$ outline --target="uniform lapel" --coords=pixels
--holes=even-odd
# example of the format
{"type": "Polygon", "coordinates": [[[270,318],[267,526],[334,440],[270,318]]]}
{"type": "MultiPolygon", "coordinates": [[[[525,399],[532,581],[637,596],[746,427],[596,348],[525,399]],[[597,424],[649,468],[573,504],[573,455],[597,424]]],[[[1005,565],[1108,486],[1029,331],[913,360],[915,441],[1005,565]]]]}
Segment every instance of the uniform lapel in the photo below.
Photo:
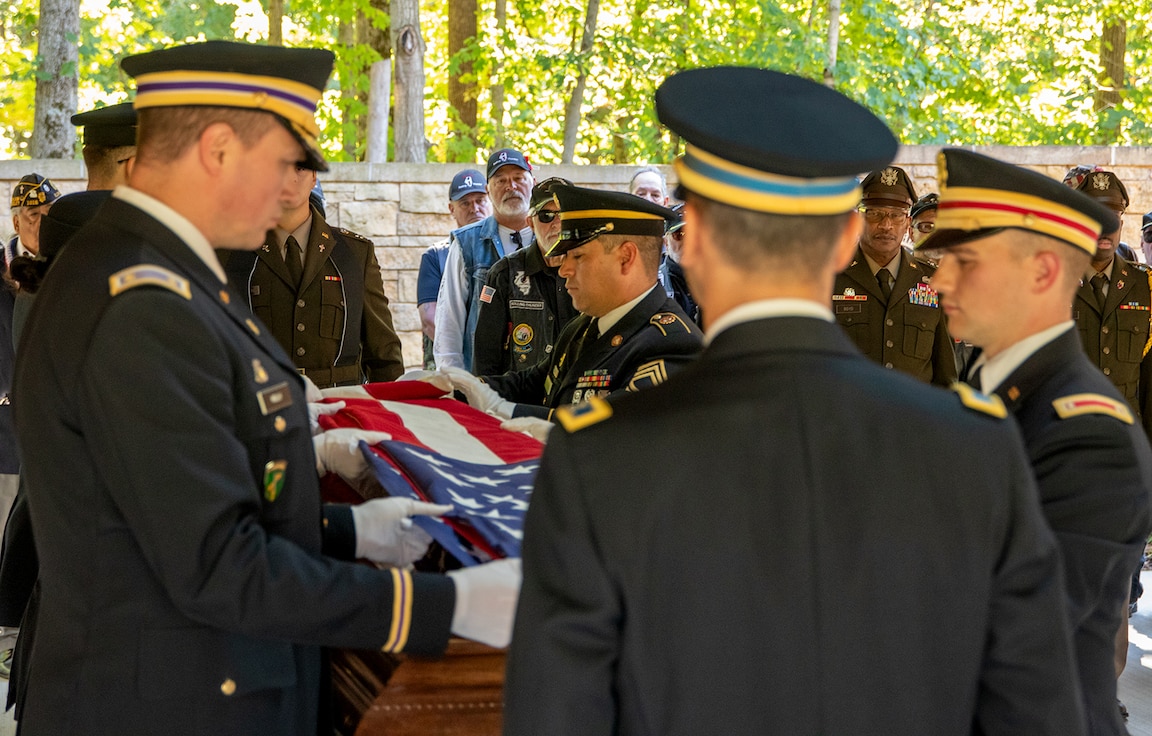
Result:
{"type": "Polygon", "coordinates": [[[1130,266],[1123,258],[1115,257],[1108,292],[1102,314],[1106,315],[1116,310],[1119,305],[1124,302],[1128,294],[1132,290],[1135,280],[1142,273],[1130,266]]]}
{"type": "Polygon", "coordinates": [[[291,288],[295,289],[287,269],[287,265],[280,253],[280,249],[273,234],[270,230],[267,234],[265,242],[257,252],[258,256],[273,273],[291,288]]]}
{"type": "Polygon", "coordinates": [[[302,278],[300,287],[301,291],[308,287],[321,271],[326,261],[330,258],[334,244],[334,238],[327,223],[313,210],[313,218],[309,236],[309,241],[305,248],[305,255],[302,278]]]}
{"type": "Polygon", "coordinates": [[[893,286],[892,296],[888,306],[893,306],[902,300],[909,301],[909,292],[922,282],[926,274],[924,268],[910,256],[902,246],[897,257],[901,259],[900,269],[893,286]]]}
{"type": "Polygon", "coordinates": [[[1075,295],[1085,306],[1098,314],[1100,313],[1100,309],[1097,305],[1095,295],[1091,286],[1089,274],[1083,274],[1081,278],[1081,283],[1075,295]]]}
{"type": "Polygon", "coordinates": [[[853,280],[873,298],[883,304],[885,300],[878,283],[870,268],[866,259],[859,246],[858,246],[853,260],[844,272],[845,275],[853,280]]]}
{"type": "Polygon", "coordinates": [[[616,350],[627,343],[635,333],[648,324],[651,317],[667,299],[666,295],[658,285],[610,329],[602,334],[589,345],[585,346],[579,356],[561,377],[561,387],[563,391],[573,386],[585,372],[605,363],[616,350]]]}

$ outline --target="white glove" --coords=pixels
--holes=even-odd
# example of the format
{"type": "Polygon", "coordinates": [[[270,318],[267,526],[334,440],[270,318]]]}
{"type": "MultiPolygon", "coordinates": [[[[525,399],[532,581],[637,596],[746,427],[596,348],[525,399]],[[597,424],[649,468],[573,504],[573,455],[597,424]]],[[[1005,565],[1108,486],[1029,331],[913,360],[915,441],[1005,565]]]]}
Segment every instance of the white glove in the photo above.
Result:
{"type": "Polygon", "coordinates": [[[452,506],[427,503],[408,498],[390,497],[370,500],[351,508],[356,534],[356,557],[405,568],[425,555],[432,539],[424,530],[414,525],[410,517],[414,515],[438,516],[452,510],[452,506]]]}
{"type": "Polygon", "coordinates": [[[453,390],[452,380],[441,371],[430,371],[419,369],[415,369],[406,372],[395,380],[400,381],[419,381],[431,384],[442,390],[449,395],[453,390]]]}
{"type": "Polygon", "coordinates": [[[500,426],[504,430],[524,433],[543,443],[547,443],[549,433],[555,425],[551,422],[537,417],[526,416],[509,419],[502,422],[500,426]]]}
{"type": "Polygon", "coordinates": [[[467,371],[460,368],[448,367],[440,371],[450,379],[454,388],[464,394],[470,406],[480,411],[505,419],[511,418],[515,404],[503,399],[495,390],[467,371]]]}
{"type": "Polygon", "coordinates": [[[338,428],[323,432],[313,438],[316,461],[317,474],[321,477],[329,473],[335,473],[355,488],[370,473],[369,465],[359,447],[360,440],[372,445],[393,438],[389,433],[368,431],[355,428],[338,428]]]}
{"type": "Polygon", "coordinates": [[[450,632],[501,649],[510,644],[517,602],[522,580],[521,563],[520,558],[512,558],[447,572],[456,586],[456,601],[450,632]]]}
{"type": "Polygon", "coordinates": [[[332,403],[308,403],[309,421],[312,435],[317,435],[320,431],[319,423],[318,421],[320,416],[332,415],[344,409],[347,406],[345,402],[340,401],[332,403]]]}
{"type": "Polygon", "coordinates": [[[312,380],[305,375],[301,375],[305,385],[305,398],[308,403],[318,402],[324,397],[321,391],[312,380]]]}

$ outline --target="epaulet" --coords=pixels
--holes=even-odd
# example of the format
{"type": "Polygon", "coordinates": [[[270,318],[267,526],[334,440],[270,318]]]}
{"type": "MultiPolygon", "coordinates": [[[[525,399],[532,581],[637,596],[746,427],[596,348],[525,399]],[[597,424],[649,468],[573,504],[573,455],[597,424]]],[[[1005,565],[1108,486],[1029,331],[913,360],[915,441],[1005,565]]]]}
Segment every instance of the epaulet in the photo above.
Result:
{"type": "Polygon", "coordinates": [[[920,267],[933,273],[938,267],[938,263],[918,253],[912,253],[912,260],[920,267]]]}
{"type": "Polygon", "coordinates": [[[983,394],[967,384],[960,382],[954,382],[950,388],[958,395],[963,405],[973,410],[1001,419],[1007,417],[1008,413],[1006,408],[999,396],[983,394]]]}
{"type": "Polygon", "coordinates": [[[1146,273],[1148,273],[1152,270],[1149,265],[1139,261],[1127,261],[1128,264],[1136,269],[1146,273]]]}
{"type": "Polygon", "coordinates": [[[169,290],[189,300],[192,298],[190,286],[190,282],[185,278],[163,267],[151,264],[143,264],[123,269],[115,273],[109,277],[110,295],[114,297],[128,290],[142,286],[158,286],[169,290]]]}
{"type": "Polygon", "coordinates": [[[598,397],[593,397],[588,400],[577,405],[562,407],[555,411],[554,418],[570,433],[589,427],[611,417],[612,413],[611,405],[606,401],[598,397]]]}
{"type": "Polygon", "coordinates": [[[1059,418],[1065,419],[1087,414],[1101,414],[1113,417],[1127,424],[1134,424],[1134,419],[1130,407],[1125,403],[1100,394],[1084,393],[1058,398],[1052,402],[1059,418]]]}
{"type": "Polygon", "coordinates": [[[365,243],[372,244],[372,242],[369,238],[349,230],[342,228],[335,228],[336,232],[342,236],[351,239],[360,241],[365,243]]]}
{"type": "Polygon", "coordinates": [[[670,328],[679,334],[680,330],[671,327],[677,324],[686,333],[690,334],[692,330],[684,320],[678,315],[673,312],[659,312],[650,317],[650,324],[656,327],[667,337],[670,328]]]}

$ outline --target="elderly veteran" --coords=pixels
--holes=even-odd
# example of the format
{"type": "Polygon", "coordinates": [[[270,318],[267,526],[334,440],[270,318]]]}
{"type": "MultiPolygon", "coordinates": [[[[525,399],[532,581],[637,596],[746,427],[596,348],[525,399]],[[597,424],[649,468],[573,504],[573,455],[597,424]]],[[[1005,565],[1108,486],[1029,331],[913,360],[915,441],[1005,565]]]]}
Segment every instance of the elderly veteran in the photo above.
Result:
{"type": "Polygon", "coordinates": [[[1001,399],[1021,428],[1037,480],[1044,515],[1057,538],[1062,553],[1066,592],[1060,610],[1071,623],[1081,702],[1090,734],[1126,734],[1117,709],[1113,641],[1127,608],[1130,580],[1152,527],[1152,448],[1125,399],[1083,352],[1069,305],[1096,252],[1099,236],[1117,230],[1117,217],[1109,208],[1038,173],[963,150],[944,149],[940,159],[941,189],[937,229],[921,246],[942,253],[934,281],[954,333],[982,349],[968,378],[976,387],[1001,399]]]}
{"type": "Polygon", "coordinates": [[[918,200],[911,180],[903,169],[892,165],[869,174],[862,182],[862,200],[860,210],[863,215],[864,227],[855,256],[835,281],[832,302],[837,321],[865,355],[887,368],[903,371],[925,382],[948,386],[957,378],[957,369],[953,344],[930,282],[934,267],[930,261],[910,254],[902,247],[909,222],[909,209],[918,200]]]}
{"type": "Polygon", "coordinates": [[[138,82],[139,147],[128,185],[119,188],[75,237],[100,247],[66,247],[57,258],[30,314],[15,378],[17,427],[40,566],[41,601],[21,728],[29,733],[142,734],[197,732],[216,734],[305,734],[328,729],[324,645],[439,653],[453,630],[499,644],[506,641],[518,577],[514,560],[482,566],[446,577],[352,563],[353,557],[388,563],[404,545],[406,516],[380,498],[354,507],[322,507],[302,379],[288,356],[227,284],[213,247],[257,249],[280,216],[299,164],[323,170],[314,113],[334,61],[331,51],[213,42],[167,48],[123,59],[121,68],[138,82]]]}
{"type": "Polygon", "coordinates": [[[11,197],[11,207],[12,221],[15,234],[6,245],[4,251],[4,268],[8,268],[16,257],[22,256],[36,257],[39,252],[39,223],[43,215],[47,213],[51,206],[62,195],[51,181],[35,172],[24,176],[14,187],[11,197]]]}
{"type": "Polygon", "coordinates": [[[836,325],[827,300],[836,274],[854,257],[861,228],[856,172],[884,167],[898,150],[895,138],[875,115],[820,83],[764,70],[732,67],[686,71],[666,79],[655,95],[660,120],[688,143],[676,167],[686,208],[683,265],[703,310],[709,342],[698,361],[650,391],[562,410],[544,455],[524,529],[524,582],[506,675],[505,736],[848,734],[1076,734],[1079,721],[1066,624],[1058,612],[1062,596],[1058,550],[1039,513],[1036,492],[1016,429],[980,396],[937,390],[865,359],[836,325]],[[893,462],[893,451],[934,459],[931,464],[893,462]]]}
{"type": "Polygon", "coordinates": [[[560,236],[561,224],[560,213],[552,193],[556,185],[572,185],[568,180],[555,177],[538,182],[532,190],[529,218],[535,235],[535,244],[514,252],[497,261],[490,270],[480,296],[480,307],[473,347],[474,364],[473,373],[479,375],[500,373],[528,368],[550,355],[563,328],[578,314],[559,274],[560,256],[549,258],[544,255],[560,236]]]}
{"type": "Polygon", "coordinates": [[[542,356],[530,369],[479,378],[460,370],[448,369],[455,388],[465,394],[470,405],[504,418],[527,416],[550,419],[557,408],[655,386],[696,357],[701,345],[701,332],[656,282],[665,224],[675,218],[669,209],[630,194],[557,185],[552,190],[560,211],[561,232],[546,256],[562,258],[559,273],[575,308],[581,313],[561,331],[551,355],[542,356]]]}

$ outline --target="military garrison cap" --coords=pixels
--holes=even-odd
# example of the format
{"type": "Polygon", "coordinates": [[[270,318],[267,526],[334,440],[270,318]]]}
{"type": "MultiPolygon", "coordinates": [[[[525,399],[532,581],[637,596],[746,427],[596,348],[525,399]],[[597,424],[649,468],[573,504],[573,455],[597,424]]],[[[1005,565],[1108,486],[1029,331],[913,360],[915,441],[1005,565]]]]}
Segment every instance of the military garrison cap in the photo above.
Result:
{"type": "Polygon", "coordinates": [[[11,198],[11,207],[31,207],[49,204],[56,201],[61,195],[59,191],[50,180],[36,173],[23,176],[14,187],[11,198]]]}
{"type": "Polygon", "coordinates": [[[939,197],[937,193],[929,193],[920,197],[912,206],[910,210],[910,217],[914,218],[923,212],[929,210],[934,210],[938,209],[939,197]]]}
{"type": "Polygon", "coordinates": [[[890,166],[870,173],[861,181],[863,205],[909,207],[917,201],[917,196],[911,179],[901,167],[890,166]]]}
{"type": "Polygon", "coordinates": [[[126,102],[95,109],[71,116],[70,120],[72,124],[83,128],[83,141],[85,145],[111,147],[136,146],[137,116],[133,103],[126,102]]]}
{"type": "Polygon", "coordinates": [[[740,67],[716,67],[684,71],[667,78],[655,93],[656,109],[660,121],[687,141],[685,155],[674,163],[681,188],[719,202],[757,211],[786,215],[832,215],[854,210],[860,199],[859,172],[883,168],[895,158],[898,142],[884,123],[871,112],[836,91],[806,79],[763,69],[740,67]]]}
{"type": "Polygon", "coordinates": [[[332,52],[324,49],[265,46],[227,41],[210,41],[204,43],[176,46],[125,58],[120,66],[138,82],[134,106],[138,110],[158,107],[214,106],[261,110],[274,114],[305,148],[305,165],[324,172],[328,169],[317,142],[320,131],[315,119],[315,111],[331,72],[334,59],[332,52]]]}
{"type": "Polygon", "coordinates": [[[604,235],[646,235],[659,238],[663,236],[667,224],[675,220],[675,213],[669,209],[628,193],[590,189],[560,184],[553,187],[553,194],[560,209],[561,231],[558,240],[547,253],[546,257],[556,257],[604,235]]]}
{"type": "Polygon", "coordinates": [[[1122,211],[1128,207],[1130,199],[1125,186],[1114,173],[1097,167],[1077,166],[1072,169],[1065,175],[1064,182],[1070,187],[1079,191],[1099,201],[1110,209],[1122,211]]]}
{"type": "Polygon", "coordinates": [[[938,156],[940,195],[936,230],[917,245],[918,250],[943,248],[987,236],[1000,229],[1013,228],[1036,232],[1068,243],[1091,254],[1095,253],[1100,232],[1113,232],[1118,226],[1116,215],[1100,203],[1042,174],[979,154],[963,150],[946,148],[938,156]]]}

